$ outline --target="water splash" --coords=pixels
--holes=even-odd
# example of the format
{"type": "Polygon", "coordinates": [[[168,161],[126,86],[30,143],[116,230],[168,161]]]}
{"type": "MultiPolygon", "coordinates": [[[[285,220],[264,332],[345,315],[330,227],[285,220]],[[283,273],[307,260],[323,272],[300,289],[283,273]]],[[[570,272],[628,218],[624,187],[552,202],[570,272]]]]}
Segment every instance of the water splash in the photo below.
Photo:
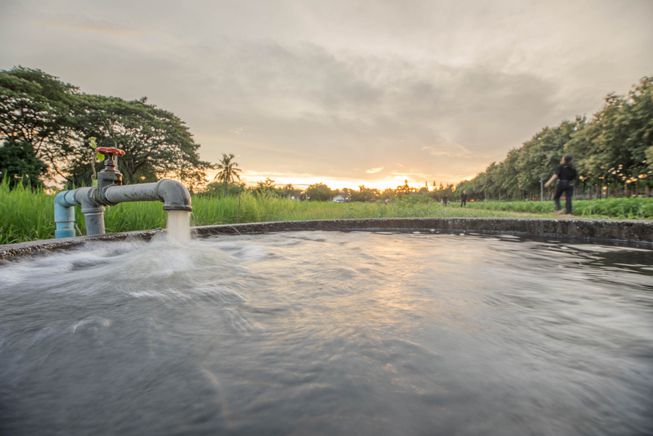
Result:
{"type": "Polygon", "coordinates": [[[190,212],[181,210],[168,210],[167,229],[167,234],[169,239],[181,242],[190,241],[190,212]]]}

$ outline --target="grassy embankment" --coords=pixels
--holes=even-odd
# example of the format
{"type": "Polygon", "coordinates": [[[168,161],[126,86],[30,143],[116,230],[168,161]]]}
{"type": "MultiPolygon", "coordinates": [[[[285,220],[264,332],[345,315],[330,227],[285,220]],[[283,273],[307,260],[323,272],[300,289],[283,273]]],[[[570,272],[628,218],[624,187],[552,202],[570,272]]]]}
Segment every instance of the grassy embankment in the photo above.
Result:
{"type": "MultiPolygon", "coordinates": [[[[403,217],[553,217],[553,205],[549,202],[499,202],[469,203],[467,208],[460,208],[456,203],[445,207],[433,201],[398,200],[386,205],[382,203],[360,203],[302,202],[276,198],[260,198],[250,194],[245,194],[238,197],[219,198],[197,195],[193,199],[192,225],[202,225],[243,222],[320,219],[403,217]]],[[[0,184],[0,244],[52,238],[54,233],[53,210],[53,196],[20,188],[10,191],[6,185],[0,184]]],[[[159,202],[143,202],[139,203],[127,203],[108,208],[105,215],[107,232],[113,232],[160,228],[165,226],[165,214],[159,202]]],[[[653,199],[609,199],[575,202],[575,213],[584,217],[653,219],[653,199]]],[[[84,231],[83,217],[78,207],[76,217],[79,230],[84,231]]]]}

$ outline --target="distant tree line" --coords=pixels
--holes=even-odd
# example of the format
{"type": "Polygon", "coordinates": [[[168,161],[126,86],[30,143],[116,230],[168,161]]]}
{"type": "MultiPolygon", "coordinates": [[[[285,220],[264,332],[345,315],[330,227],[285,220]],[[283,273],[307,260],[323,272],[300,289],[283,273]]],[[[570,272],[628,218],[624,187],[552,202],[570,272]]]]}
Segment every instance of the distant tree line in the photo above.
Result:
{"type": "Polygon", "coordinates": [[[565,154],[571,154],[579,174],[576,193],[589,198],[616,195],[642,195],[650,196],[653,185],[653,77],[644,77],[624,96],[609,94],[602,109],[589,119],[580,115],[571,120],[566,120],[554,127],[545,127],[520,147],[510,151],[504,160],[498,163],[494,162],[474,178],[454,185],[433,183],[430,189],[427,183],[418,189],[409,186],[407,182],[393,189],[381,190],[360,186],[358,190],[350,189],[335,190],[322,183],[315,184],[302,191],[288,185],[282,188],[275,186],[273,180],[267,179],[251,189],[242,184],[231,185],[229,193],[237,193],[249,190],[257,194],[292,197],[313,200],[328,200],[339,194],[349,201],[385,201],[397,198],[416,200],[431,199],[446,203],[453,200],[459,200],[461,193],[465,191],[469,199],[539,199],[542,192],[542,185],[551,176],[565,154]]]}
{"type": "Polygon", "coordinates": [[[247,188],[240,180],[240,170],[233,154],[224,154],[216,167],[218,172],[213,182],[204,187],[206,171],[214,166],[199,159],[197,144],[183,121],[172,113],[148,103],[146,98],[130,101],[119,98],[82,93],[78,88],[40,70],[18,67],[0,73],[0,178],[7,178],[12,186],[19,183],[35,187],[54,177],[76,186],[88,185],[101,164],[95,160],[95,145],[123,148],[127,154],[119,161],[126,183],[153,181],[163,176],[175,177],[210,194],[233,195],[246,191],[261,195],[311,200],[329,200],[339,194],[349,201],[386,201],[397,198],[432,199],[444,202],[457,199],[464,190],[471,199],[534,199],[539,197],[541,185],[552,173],[563,155],[572,154],[580,176],[577,192],[592,197],[639,194],[651,195],[653,184],[653,77],[644,77],[624,96],[611,94],[606,97],[604,107],[589,119],[579,116],[553,127],[545,127],[520,147],[510,151],[503,161],[491,164],[473,179],[454,185],[427,183],[417,190],[406,183],[393,189],[380,190],[360,185],[359,190],[349,189],[335,190],[322,183],[314,184],[303,190],[290,185],[278,186],[269,178],[247,188]]]}
{"type": "Polygon", "coordinates": [[[542,180],[546,181],[565,154],[571,154],[579,174],[577,192],[590,198],[611,195],[631,195],[642,194],[650,196],[653,183],[653,77],[643,77],[626,96],[611,94],[606,97],[604,107],[590,119],[578,116],[573,120],[568,120],[555,127],[545,127],[519,148],[511,150],[502,162],[490,164],[484,171],[471,180],[459,183],[456,187],[457,192],[466,191],[471,197],[498,199],[522,199],[539,198],[542,180]]]}
{"type": "Polygon", "coordinates": [[[446,202],[455,198],[455,186],[451,184],[437,184],[433,182],[432,189],[426,184],[419,189],[409,186],[407,181],[394,189],[390,188],[381,190],[360,185],[358,190],[349,188],[333,189],[324,183],[316,183],[302,189],[291,184],[277,185],[274,180],[268,177],[252,186],[248,186],[240,181],[238,164],[234,160],[234,154],[223,154],[223,158],[216,167],[221,168],[218,172],[214,181],[208,184],[202,193],[211,196],[233,196],[247,193],[259,196],[315,201],[331,201],[337,196],[342,196],[345,201],[364,202],[387,201],[398,199],[407,199],[411,201],[439,201],[446,202]]]}
{"type": "Polygon", "coordinates": [[[127,154],[119,161],[126,183],[152,181],[164,176],[174,177],[182,180],[192,187],[204,183],[205,171],[212,165],[199,159],[198,150],[200,145],[195,142],[188,128],[182,120],[172,113],[148,103],[146,98],[130,101],[119,98],[82,93],[78,88],[38,69],[17,67],[0,72],[0,173],[0,178],[8,178],[10,184],[20,183],[36,187],[47,179],[58,178],[70,185],[89,185],[92,177],[102,164],[96,161],[94,145],[122,148],[127,154]]]}

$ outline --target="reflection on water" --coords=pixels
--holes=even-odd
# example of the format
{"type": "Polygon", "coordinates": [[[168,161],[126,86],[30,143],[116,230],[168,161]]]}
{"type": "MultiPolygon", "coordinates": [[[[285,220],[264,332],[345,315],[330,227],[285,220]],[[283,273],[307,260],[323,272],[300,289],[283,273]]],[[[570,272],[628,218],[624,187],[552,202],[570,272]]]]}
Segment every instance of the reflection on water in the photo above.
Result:
{"type": "Polygon", "coordinates": [[[300,232],[260,236],[233,236],[202,240],[104,243],[0,267],[0,434],[23,435],[52,434],[287,434],[550,434],[645,435],[653,432],[653,252],[615,247],[518,241],[514,238],[402,234],[300,232]]]}

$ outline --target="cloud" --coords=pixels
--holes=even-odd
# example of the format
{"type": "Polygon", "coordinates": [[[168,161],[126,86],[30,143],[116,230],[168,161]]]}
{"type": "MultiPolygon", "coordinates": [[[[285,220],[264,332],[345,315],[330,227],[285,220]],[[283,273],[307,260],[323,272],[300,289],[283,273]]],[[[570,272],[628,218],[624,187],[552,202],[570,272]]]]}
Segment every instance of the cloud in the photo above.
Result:
{"type": "Polygon", "coordinates": [[[639,77],[653,71],[653,58],[647,54],[653,43],[653,29],[646,18],[653,14],[653,2],[632,0],[627,8],[610,1],[528,3],[508,0],[489,3],[470,1],[451,2],[333,1],[326,4],[288,1],[249,3],[235,1],[197,2],[183,8],[174,2],[84,2],[77,0],[48,2],[6,1],[0,24],[0,39],[13,42],[0,47],[1,68],[19,64],[43,69],[81,87],[86,92],[116,95],[130,99],[148,96],[150,101],[183,117],[202,146],[202,158],[213,160],[223,152],[234,152],[242,167],[253,171],[321,175],[367,181],[379,171],[407,170],[416,177],[448,181],[479,171],[542,128],[581,113],[591,113],[600,107],[602,97],[610,91],[625,92],[639,77]]]}
{"type": "Polygon", "coordinates": [[[374,168],[370,168],[365,171],[367,175],[368,174],[376,174],[381,172],[384,168],[385,167],[376,167],[374,168]]]}
{"type": "Polygon", "coordinates": [[[74,15],[63,17],[55,17],[43,19],[42,22],[45,26],[48,26],[86,33],[95,33],[112,37],[133,37],[140,34],[141,30],[129,27],[123,24],[104,20],[99,20],[92,17],[87,17],[74,15]]]}

